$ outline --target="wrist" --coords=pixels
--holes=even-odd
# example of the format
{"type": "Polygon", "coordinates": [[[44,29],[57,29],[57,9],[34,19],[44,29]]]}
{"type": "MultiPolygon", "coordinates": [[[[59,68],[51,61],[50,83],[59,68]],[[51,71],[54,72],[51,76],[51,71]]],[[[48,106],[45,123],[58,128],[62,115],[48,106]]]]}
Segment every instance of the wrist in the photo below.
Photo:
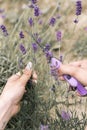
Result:
{"type": "Polygon", "coordinates": [[[6,100],[1,96],[0,97],[0,130],[3,130],[7,124],[10,119],[11,119],[12,115],[12,103],[11,102],[6,100]]]}

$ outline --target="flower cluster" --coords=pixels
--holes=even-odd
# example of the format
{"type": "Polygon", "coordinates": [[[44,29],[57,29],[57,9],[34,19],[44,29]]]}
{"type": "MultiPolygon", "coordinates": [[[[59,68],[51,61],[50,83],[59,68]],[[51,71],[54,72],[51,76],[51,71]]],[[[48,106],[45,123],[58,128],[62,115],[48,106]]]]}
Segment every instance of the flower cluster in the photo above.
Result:
{"type": "Polygon", "coordinates": [[[34,11],[34,15],[37,17],[41,14],[40,11],[39,7],[35,6],[34,11]]]}
{"type": "Polygon", "coordinates": [[[77,17],[79,15],[81,15],[82,8],[82,4],[81,0],[78,0],[76,3],[76,13],[77,17]]]}
{"type": "Polygon", "coordinates": [[[69,112],[63,111],[61,113],[61,118],[62,116],[63,120],[70,120],[70,116],[69,112]]]}
{"type": "Polygon", "coordinates": [[[29,18],[28,21],[30,26],[32,27],[34,24],[33,18],[29,18]]]}
{"type": "MultiPolygon", "coordinates": [[[[34,11],[34,16],[36,16],[36,17],[40,16],[41,12],[38,6],[36,5],[37,1],[37,0],[31,0],[31,5],[29,5],[29,8],[32,8],[34,11]]],[[[30,19],[30,23],[31,21],[33,19],[30,19]]]]}
{"type": "Polygon", "coordinates": [[[61,41],[62,34],[61,31],[57,31],[56,35],[57,39],[57,41],[61,41]]]}
{"type": "Polygon", "coordinates": [[[37,2],[37,0],[32,0],[32,4],[36,4],[37,2]]]}
{"type": "Polygon", "coordinates": [[[50,20],[49,24],[52,26],[54,26],[56,22],[56,18],[52,17],[50,20]]]}
{"type": "Polygon", "coordinates": [[[23,44],[21,42],[20,46],[19,46],[21,51],[23,55],[26,54],[26,50],[23,44]]]}
{"type": "Polygon", "coordinates": [[[1,25],[0,28],[2,31],[4,35],[4,36],[8,36],[8,33],[6,27],[3,25],[1,25]]]}
{"type": "Polygon", "coordinates": [[[32,48],[35,54],[37,52],[38,46],[36,43],[32,43],[32,48]]]}
{"type": "Polygon", "coordinates": [[[24,37],[24,35],[22,31],[19,33],[20,38],[23,39],[24,37]]]}
{"type": "Polygon", "coordinates": [[[47,125],[42,125],[41,123],[40,130],[49,130],[49,126],[47,125]]]}

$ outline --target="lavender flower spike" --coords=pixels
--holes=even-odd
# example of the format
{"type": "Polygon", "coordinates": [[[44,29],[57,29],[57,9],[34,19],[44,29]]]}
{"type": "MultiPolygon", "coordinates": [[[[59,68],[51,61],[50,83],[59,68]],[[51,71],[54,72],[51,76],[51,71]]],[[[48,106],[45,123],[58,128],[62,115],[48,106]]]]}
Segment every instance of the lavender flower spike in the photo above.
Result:
{"type": "Polygon", "coordinates": [[[49,129],[48,125],[42,125],[41,123],[40,130],[49,130],[49,129]]]}
{"type": "Polygon", "coordinates": [[[39,7],[36,6],[34,9],[34,15],[37,17],[41,14],[40,11],[39,7]]]}
{"type": "Polygon", "coordinates": [[[48,23],[52,26],[54,26],[56,22],[56,20],[53,16],[50,20],[50,23],[48,23]]]}
{"type": "Polygon", "coordinates": [[[35,43],[32,43],[32,46],[34,53],[37,51],[38,47],[39,46],[35,43]]]}
{"type": "Polygon", "coordinates": [[[61,36],[62,38],[61,34],[62,35],[61,31],[57,31],[56,35],[57,39],[57,41],[61,41],[61,36]]]}
{"type": "Polygon", "coordinates": [[[26,55],[26,50],[23,44],[20,44],[20,49],[24,56],[25,53],[26,55]]]}
{"type": "Polygon", "coordinates": [[[3,32],[6,37],[8,34],[6,27],[3,25],[0,26],[0,27],[3,32]]]}
{"type": "Polygon", "coordinates": [[[50,50],[50,46],[51,47],[49,43],[47,43],[44,48],[44,50],[45,52],[50,50]]]}
{"type": "Polygon", "coordinates": [[[64,111],[61,112],[61,118],[62,116],[63,120],[69,120],[70,118],[70,114],[68,112],[64,111]]]}
{"type": "Polygon", "coordinates": [[[81,15],[82,8],[82,4],[81,0],[78,0],[76,3],[76,13],[77,17],[79,15],[81,15]]]}
{"type": "Polygon", "coordinates": [[[24,37],[24,35],[22,31],[19,33],[20,38],[23,39],[24,37]]]}
{"type": "Polygon", "coordinates": [[[32,18],[29,18],[28,21],[31,27],[32,25],[33,27],[34,23],[32,18]]]}
{"type": "Polygon", "coordinates": [[[36,4],[37,2],[37,0],[32,0],[32,4],[36,4]]]}

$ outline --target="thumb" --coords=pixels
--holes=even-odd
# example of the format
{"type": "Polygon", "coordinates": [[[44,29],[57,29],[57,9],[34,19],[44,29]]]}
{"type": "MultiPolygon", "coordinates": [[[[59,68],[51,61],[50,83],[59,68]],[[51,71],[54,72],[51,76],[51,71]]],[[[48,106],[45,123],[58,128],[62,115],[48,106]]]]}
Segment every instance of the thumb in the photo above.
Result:
{"type": "Polygon", "coordinates": [[[77,76],[81,73],[81,69],[79,67],[70,65],[61,65],[58,71],[60,74],[60,75],[67,74],[68,74],[72,76],[76,77],[77,74],[77,76]]]}

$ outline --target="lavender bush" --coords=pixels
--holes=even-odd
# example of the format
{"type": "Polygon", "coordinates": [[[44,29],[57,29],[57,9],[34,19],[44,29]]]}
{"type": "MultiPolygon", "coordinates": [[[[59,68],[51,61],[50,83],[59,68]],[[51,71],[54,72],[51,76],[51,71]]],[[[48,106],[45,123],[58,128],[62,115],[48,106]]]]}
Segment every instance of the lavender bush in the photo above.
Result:
{"type": "MultiPolygon", "coordinates": [[[[50,8],[44,11],[44,9],[41,9],[41,5],[39,0],[34,0],[26,1],[28,0],[22,2],[19,0],[16,3],[14,0],[9,2],[13,8],[13,4],[22,4],[19,7],[19,11],[16,16],[15,20],[9,16],[9,12],[4,11],[6,17],[3,24],[0,25],[0,42],[1,40],[0,47],[0,76],[1,74],[0,83],[1,92],[9,76],[19,71],[22,73],[22,70],[30,60],[33,64],[33,68],[37,71],[39,81],[38,79],[38,84],[32,84],[31,79],[26,86],[27,92],[24,96],[21,104],[22,106],[20,113],[12,119],[8,124],[6,130],[83,130],[87,124],[86,111],[80,111],[79,108],[80,107],[85,109],[87,107],[86,103],[86,99],[84,96],[84,100],[80,97],[76,97],[74,92],[69,91],[67,84],[59,81],[56,71],[52,70],[50,71],[49,63],[52,57],[59,58],[61,62],[67,62],[69,58],[75,59],[74,52],[78,53],[76,54],[77,58],[81,57],[82,55],[86,54],[86,50],[82,51],[85,47],[86,43],[86,36],[84,36],[82,40],[80,39],[82,34],[86,33],[85,30],[82,32],[76,37],[75,31],[78,27],[80,21],[81,21],[80,17],[82,13],[82,1],[78,0],[75,2],[69,2],[67,7],[65,1],[56,1],[55,7],[50,8]],[[70,27],[68,24],[69,17],[71,14],[73,10],[74,17],[71,21],[72,29],[70,27]],[[73,47],[69,49],[70,43],[67,45],[66,41],[74,41],[70,39],[75,38],[73,47]],[[73,7],[71,6],[73,3],[73,7]],[[22,9],[20,8],[22,5],[22,9]],[[68,56],[71,55],[71,57],[68,56]],[[69,30],[68,27],[69,26],[69,30]]],[[[0,11],[2,15],[3,11],[0,11]]],[[[5,2],[8,3],[9,1],[5,2]]],[[[3,1],[2,6],[3,8],[3,1]]]]}

